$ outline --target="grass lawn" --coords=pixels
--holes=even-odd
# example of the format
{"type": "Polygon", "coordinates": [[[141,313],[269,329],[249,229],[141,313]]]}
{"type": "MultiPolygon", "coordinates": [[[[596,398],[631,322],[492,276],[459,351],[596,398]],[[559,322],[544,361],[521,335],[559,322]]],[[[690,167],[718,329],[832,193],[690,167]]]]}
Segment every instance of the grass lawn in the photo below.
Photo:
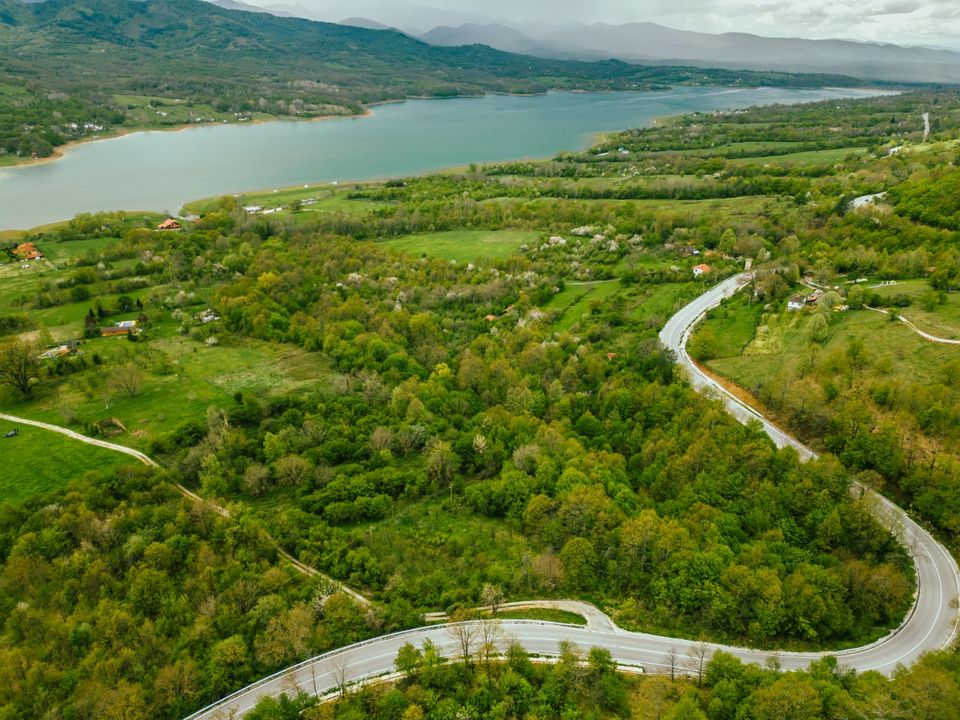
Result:
{"type": "Polygon", "coordinates": [[[382,245],[416,255],[427,255],[463,263],[506,258],[517,254],[521,245],[536,241],[543,233],[526,231],[488,231],[463,230],[456,231],[410,235],[384,241],[382,245]]]}
{"type": "Polygon", "coordinates": [[[786,154],[772,155],[744,158],[732,158],[733,162],[749,164],[792,165],[834,163],[844,160],[851,155],[859,155],[867,151],[864,147],[846,147],[841,148],[807,151],[786,154]]]}
{"type": "Polygon", "coordinates": [[[763,305],[756,302],[750,303],[750,292],[741,292],[710,313],[705,321],[699,326],[698,331],[711,331],[714,337],[714,345],[716,357],[735,357],[741,355],[754,338],[757,325],[763,312],[763,305]]]}
{"type": "MultiPolygon", "coordinates": [[[[88,445],[44,429],[23,425],[17,426],[20,432],[18,438],[0,439],[0,460],[4,468],[0,476],[0,501],[20,502],[34,495],[43,494],[61,487],[91,470],[100,470],[116,465],[133,463],[137,461],[118,453],[88,445]]],[[[0,436],[13,428],[15,424],[2,421],[0,425],[0,436]]]]}
{"type": "Polygon", "coordinates": [[[587,622],[585,618],[577,613],[550,608],[531,608],[520,610],[509,610],[501,611],[496,615],[497,619],[522,619],[537,620],[570,624],[585,626],[587,622]]]}

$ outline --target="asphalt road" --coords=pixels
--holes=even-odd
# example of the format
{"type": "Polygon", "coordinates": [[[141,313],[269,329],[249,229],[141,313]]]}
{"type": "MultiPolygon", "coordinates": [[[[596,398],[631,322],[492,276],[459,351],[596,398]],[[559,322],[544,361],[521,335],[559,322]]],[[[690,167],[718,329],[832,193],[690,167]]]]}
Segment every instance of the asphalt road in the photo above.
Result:
{"type": "MultiPolygon", "coordinates": [[[[851,492],[868,496],[876,515],[901,538],[915,559],[918,575],[918,591],[914,606],[902,625],[888,636],[867,646],[830,653],[775,652],[710,644],[709,651],[722,649],[747,662],[763,664],[775,659],[783,669],[799,669],[828,653],[837,657],[841,665],[862,671],[873,670],[889,675],[899,666],[912,664],[923,652],[942,648],[954,641],[958,614],[955,602],[960,594],[960,569],[947,551],[899,508],[870,490],[857,486],[851,492]]],[[[209,720],[242,716],[262,697],[300,689],[317,695],[335,691],[345,682],[353,682],[393,673],[397,651],[407,641],[418,645],[430,639],[446,657],[458,656],[461,648],[450,626],[428,626],[374,639],[314,658],[254,684],[190,716],[187,720],[209,720]]],[[[586,650],[594,646],[607,648],[621,667],[648,672],[669,671],[671,653],[685,663],[698,645],[690,641],[621,630],[592,606],[584,606],[584,614],[592,619],[586,627],[534,621],[509,620],[500,623],[498,645],[503,647],[511,640],[519,641],[531,654],[557,655],[560,641],[567,640],[586,650]]],[[[662,343],[673,350],[696,390],[715,395],[739,421],[756,420],[779,447],[793,447],[803,460],[814,459],[816,454],[724,390],[697,368],[684,349],[691,329],[705,312],[749,282],[749,274],[729,279],[708,291],[673,316],[660,334],[662,343]]]]}

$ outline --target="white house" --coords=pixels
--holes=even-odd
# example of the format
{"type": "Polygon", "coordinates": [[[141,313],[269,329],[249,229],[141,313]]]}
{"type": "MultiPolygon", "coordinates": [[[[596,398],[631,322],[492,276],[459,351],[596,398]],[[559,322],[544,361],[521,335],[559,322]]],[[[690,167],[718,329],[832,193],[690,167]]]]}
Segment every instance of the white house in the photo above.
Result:
{"type": "Polygon", "coordinates": [[[796,295],[791,297],[788,301],[787,306],[787,311],[798,311],[804,309],[805,305],[805,300],[801,295],[796,295]]]}

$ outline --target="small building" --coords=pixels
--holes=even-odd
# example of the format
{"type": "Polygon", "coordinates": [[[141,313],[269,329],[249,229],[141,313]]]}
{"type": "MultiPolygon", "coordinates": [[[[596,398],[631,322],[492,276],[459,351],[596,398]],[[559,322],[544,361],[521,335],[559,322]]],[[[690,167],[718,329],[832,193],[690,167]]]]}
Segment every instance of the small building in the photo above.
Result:
{"type": "Polygon", "coordinates": [[[68,343],[52,348],[48,349],[39,356],[39,359],[44,360],[49,359],[53,359],[74,353],[76,350],[76,345],[73,343],[68,343]]]}
{"type": "Polygon", "coordinates": [[[25,242],[12,250],[13,255],[19,260],[24,261],[30,261],[42,259],[44,257],[41,251],[31,242],[25,242]]]}
{"type": "Polygon", "coordinates": [[[806,303],[805,298],[799,295],[795,295],[788,299],[787,308],[788,311],[797,311],[801,310],[805,307],[806,303]]]}
{"type": "Polygon", "coordinates": [[[172,218],[168,218],[160,223],[157,227],[158,230],[166,231],[167,230],[180,230],[182,227],[180,223],[176,220],[172,218]]]}
{"type": "Polygon", "coordinates": [[[700,277],[711,272],[712,268],[706,264],[700,264],[692,268],[693,275],[696,279],[700,277]]]}
{"type": "Polygon", "coordinates": [[[205,324],[212,322],[219,321],[220,317],[211,309],[209,308],[201,312],[196,318],[201,322],[205,324]]]}
{"type": "Polygon", "coordinates": [[[100,333],[101,337],[113,337],[115,336],[132,334],[134,335],[138,334],[138,328],[137,321],[133,320],[129,320],[116,323],[114,326],[101,329],[100,333]]]}

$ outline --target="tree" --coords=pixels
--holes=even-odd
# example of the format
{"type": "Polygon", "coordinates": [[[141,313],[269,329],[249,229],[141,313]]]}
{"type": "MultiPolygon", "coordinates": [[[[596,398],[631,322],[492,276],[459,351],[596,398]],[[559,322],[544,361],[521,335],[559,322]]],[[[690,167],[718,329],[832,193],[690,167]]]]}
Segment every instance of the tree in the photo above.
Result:
{"type": "Polygon", "coordinates": [[[753,708],[753,717],[757,720],[813,720],[820,717],[822,706],[821,699],[809,678],[791,672],[770,685],[758,690],[750,697],[753,708]]]}
{"type": "Polygon", "coordinates": [[[664,657],[664,663],[669,671],[671,681],[675,681],[677,672],[680,663],[679,654],[676,648],[671,647],[664,657]]]}
{"type": "Polygon", "coordinates": [[[436,441],[430,447],[427,457],[427,472],[437,482],[443,484],[450,482],[459,466],[460,461],[458,456],[452,449],[449,443],[442,441],[436,441]]]}
{"type": "Polygon", "coordinates": [[[485,583],[481,591],[481,603],[485,606],[489,607],[492,615],[496,615],[503,600],[503,591],[501,587],[489,583],[485,583]]]}
{"type": "Polygon", "coordinates": [[[0,348],[0,384],[11,386],[24,397],[31,396],[33,387],[40,379],[40,362],[38,358],[39,349],[33,343],[23,342],[18,340],[7,344],[0,348]]]}
{"type": "Polygon", "coordinates": [[[484,662],[487,666],[499,653],[499,649],[498,644],[501,640],[503,635],[501,622],[498,620],[487,620],[483,621],[479,621],[479,636],[480,644],[479,651],[484,662]]]}
{"type": "Polygon", "coordinates": [[[341,698],[345,698],[349,688],[349,673],[350,661],[347,653],[341,653],[330,660],[331,668],[331,672],[339,690],[341,698]]]}
{"type": "Polygon", "coordinates": [[[99,334],[98,325],[99,320],[94,312],[91,307],[85,317],[84,337],[91,338],[95,337],[99,334]]]}
{"type": "Polygon", "coordinates": [[[134,397],[139,394],[144,380],[144,376],[137,365],[133,362],[129,362],[116,368],[112,375],[112,383],[121,390],[129,397],[134,397]]]}
{"type": "Polygon", "coordinates": [[[313,631],[313,610],[306,604],[299,604],[270,620],[264,633],[256,639],[255,647],[258,660],[268,665],[279,665],[303,658],[308,655],[312,647],[311,639],[313,631]]]}
{"type": "Polygon", "coordinates": [[[475,612],[467,609],[458,609],[450,615],[450,624],[446,627],[449,633],[459,646],[464,662],[469,662],[475,642],[480,635],[480,623],[475,612]]]}
{"type": "Polygon", "coordinates": [[[710,658],[711,652],[710,648],[706,643],[701,641],[691,647],[688,654],[688,665],[692,673],[696,675],[698,688],[702,685],[705,668],[710,658]]]}
{"type": "Polygon", "coordinates": [[[574,537],[567,542],[561,551],[560,556],[563,567],[565,581],[572,587],[578,589],[588,589],[596,583],[596,569],[598,561],[593,544],[584,537],[574,537]]]}
{"type": "Polygon", "coordinates": [[[418,673],[423,661],[423,655],[422,651],[411,643],[407,642],[399,650],[395,662],[397,669],[409,679],[413,677],[418,673]]]}
{"type": "Polygon", "coordinates": [[[278,460],[274,465],[274,471],[279,484],[287,486],[298,486],[306,479],[312,468],[311,463],[299,455],[287,455],[278,460]]]}
{"type": "Polygon", "coordinates": [[[681,699],[679,703],[666,715],[666,720],[707,720],[707,716],[702,712],[694,698],[688,695],[681,699]]]}

